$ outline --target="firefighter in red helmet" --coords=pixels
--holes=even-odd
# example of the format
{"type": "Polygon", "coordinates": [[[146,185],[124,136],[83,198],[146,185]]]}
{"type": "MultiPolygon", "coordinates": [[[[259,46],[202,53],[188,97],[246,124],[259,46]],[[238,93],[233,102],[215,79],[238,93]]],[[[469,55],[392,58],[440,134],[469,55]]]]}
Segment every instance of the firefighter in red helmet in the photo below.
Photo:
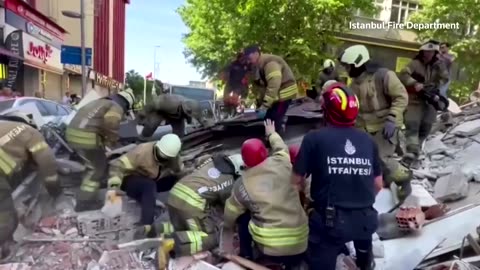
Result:
{"type": "MultiPolygon", "coordinates": [[[[231,232],[237,223],[238,229],[240,241],[240,256],[256,260],[265,265],[280,265],[286,269],[292,269],[302,263],[308,240],[308,220],[300,202],[298,193],[290,183],[290,177],[292,166],[290,160],[289,149],[275,130],[275,123],[267,119],[265,123],[266,133],[272,149],[272,154],[268,157],[268,151],[262,141],[257,139],[250,139],[244,142],[241,149],[242,158],[246,167],[242,179],[235,183],[231,195],[225,204],[224,221],[224,231],[231,232]],[[253,258],[252,241],[259,254],[259,258],[253,258]]],[[[225,233],[229,238],[231,238],[231,233],[225,233]]],[[[228,238],[225,242],[232,242],[228,238]]]]}
{"type": "Polygon", "coordinates": [[[354,127],[359,110],[359,102],[352,90],[342,84],[337,84],[330,85],[323,94],[323,107],[325,119],[325,127],[311,132],[304,137],[295,163],[293,167],[292,181],[299,189],[303,186],[306,177],[311,176],[310,194],[312,201],[313,212],[309,215],[309,224],[310,230],[309,239],[310,269],[334,270],[337,256],[344,248],[346,242],[354,241],[358,268],[362,270],[372,269],[372,235],[377,229],[377,213],[373,207],[376,194],[382,186],[382,179],[381,162],[379,158],[377,146],[369,134],[354,127]]]}

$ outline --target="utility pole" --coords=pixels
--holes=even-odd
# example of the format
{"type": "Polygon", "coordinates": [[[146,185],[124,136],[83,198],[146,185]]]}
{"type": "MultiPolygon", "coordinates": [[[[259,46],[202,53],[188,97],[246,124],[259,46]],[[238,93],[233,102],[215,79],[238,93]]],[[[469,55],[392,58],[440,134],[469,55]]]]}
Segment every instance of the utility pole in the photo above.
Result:
{"type": "Polygon", "coordinates": [[[81,85],[82,91],[82,97],[84,97],[86,93],[87,84],[86,71],[86,56],[85,35],[85,2],[84,0],[80,0],[80,11],[81,37],[81,58],[82,80],[81,85]]]}

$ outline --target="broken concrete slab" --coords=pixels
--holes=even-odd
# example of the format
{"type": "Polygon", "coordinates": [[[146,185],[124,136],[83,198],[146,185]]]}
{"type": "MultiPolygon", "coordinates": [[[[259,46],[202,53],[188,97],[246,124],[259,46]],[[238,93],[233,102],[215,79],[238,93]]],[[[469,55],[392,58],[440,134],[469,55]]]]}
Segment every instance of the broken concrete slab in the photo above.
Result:
{"type": "Polygon", "coordinates": [[[424,149],[423,149],[426,155],[435,155],[443,153],[449,149],[442,141],[444,134],[439,134],[430,139],[425,142],[424,149]]]}
{"type": "Polygon", "coordinates": [[[477,134],[480,133],[480,118],[476,120],[470,121],[462,123],[456,127],[450,132],[453,134],[462,137],[469,137],[477,134]]]}
{"type": "Polygon", "coordinates": [[[434,198],[439,201],[444,202],[452,201],[461,199],[466,197],[468,193],[468,183],[469,179],[464,176],[466,175],[462,172],[461,168],[457,168],[452,174],[439,178],[436,182],[434,188],[434,198]]]}
{"type": "Polygon", "coordinates": [[[8,263],[10,264],[6,264],[0,265],[0,270],[33,270],[33,268],[27,264],[23,263],[8,263]]]}

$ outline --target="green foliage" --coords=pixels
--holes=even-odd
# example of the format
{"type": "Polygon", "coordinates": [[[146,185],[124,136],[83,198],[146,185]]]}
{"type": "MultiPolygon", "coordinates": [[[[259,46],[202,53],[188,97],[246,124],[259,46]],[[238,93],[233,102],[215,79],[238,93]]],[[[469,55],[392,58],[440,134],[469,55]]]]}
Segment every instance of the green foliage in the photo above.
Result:
{"type": "Polygon", "coordinates": [[[456,56],[456,62],[461,66],[466,78],[466,81],[456,82],[452,83],[450,89],[451,95],[456,101],[465,102],[465,98],[477,87],[480,76],[480,33],[474,30],[474,27],[480,25],[480,9],[478,9],[478,3],[474,0],[450,1],[452,0],[426,0],[421,3],[424,5],[423,11],[419,12],[412,16],[411,21],[419,23],[429,23],[433,22],[458,24],[459,29],[431,29],[418,31],[419,37],[423,39],[433,38],[437,40],[448,42],[452,45],[451,49],[456,56]]]}
{"type": "MultiPolygon", "coordinates": [[[[143,100],[144,84],[144,77],[134,70],[131,70],[126,73],[126,82],[128,85],[133,91],[138,100],[143,100]]],[[[152,93],[153,81],[147,81],[147,98],[151,97],[152,93]]],[[[155,90],[158,91],[163,89],[163,83],[159,80],[155,80],[155,90]]]]}
{"type": "Polygon", "coordinates": [[[372,14],[375,10],[371,0],[186,0],[186,4],[179,8],[178,12],[190,31],[183,39],[186,46],[185,55],[194,66],[206,77],[213,77],[245,46],[259,44],[264,52],[276,54],[285,58],[299,79],[304,79],[308,81],[317,76],[322,60],[331,56],[326,53],[327,45],[335,45],[338,41],[333,37],[335,32],[344,30],[354,10],[359,9],[368,14],[372,14]]]}

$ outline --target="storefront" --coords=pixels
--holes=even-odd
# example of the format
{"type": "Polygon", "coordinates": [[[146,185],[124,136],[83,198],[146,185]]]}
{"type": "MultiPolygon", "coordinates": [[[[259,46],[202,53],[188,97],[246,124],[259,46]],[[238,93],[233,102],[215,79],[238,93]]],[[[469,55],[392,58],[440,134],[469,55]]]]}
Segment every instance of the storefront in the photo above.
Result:
{"type": "Polygon", "coordinates": [[[5,0],[5,16],[4,39],[6,48],[13,52],[17,52],[25,60],[14,63],[9,62],[8,69],[8,77],[7,81],[9,86],[27,96],[35,95],[36,92],[42,94],[45,98],[55,100],[61,100],[63,85],[62,81],[63,69],[61,62],[61,46],[63,43],[65,30],[45,16],[22,1],[18,0],[5,0]]]}
{"type": "MultiPolygon", "coordinates": [[[[87,93],[91,88],[98,92],[102,96],[106,96],[115,93],[123,87],[124,85],[107,76],[97,72],[90,68],[87,72],[87,93]]],[[[81,95],[81,67],[77,65],[73,65],[65,64],[64,67],[65,73],[67,77],[66,80],[66,85],[69,92],[81,95]]]]}

